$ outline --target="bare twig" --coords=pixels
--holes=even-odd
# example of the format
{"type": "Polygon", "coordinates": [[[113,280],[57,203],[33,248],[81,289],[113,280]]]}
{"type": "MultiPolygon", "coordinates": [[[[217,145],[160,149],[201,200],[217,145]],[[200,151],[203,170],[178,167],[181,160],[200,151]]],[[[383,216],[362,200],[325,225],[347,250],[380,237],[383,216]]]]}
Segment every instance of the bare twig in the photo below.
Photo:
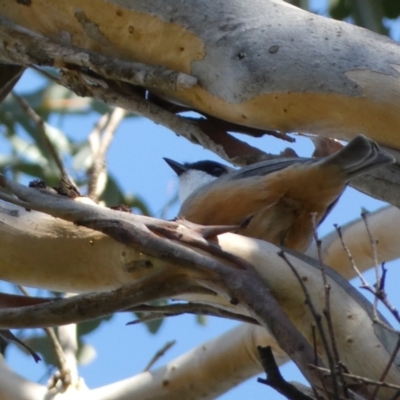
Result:
{"type": "Polygon", "coordinates": [[[144,369],[143,372],[149,371],[154,364],[162,357],[163,357],[166,352],[174,345],[175,345],[176,341],[174,340],[166,343],[161,349],[156,352],[147,365],[144,369]]]}
{"type": "Polygon", "coordinates": [[[389,399],[391,400],[395,400],[399,399],[400,395],[400,389],[389,399]]]}
{"type": "Polygon", "coordinates": [[[367,213],[363,212],[362,211],[361,215],[364,221],[364,222],[369,239],[371,247],[371,250],[374,262],[374,267],[376,278],[376,283],[375,290],[376,294],[374,297],[374,313],[377,317],[378,313],[377,309],[378,307],[378,303],[380,295],[378,291],[381,286],[381,280],[378,261],[377,248],[377,242],[373,237],[370,230],[367,218],[367,213]]]}
{"type": "MultiPolygon", "coordinates": [[[[66,390],[71,383],[71,375],[70,370],[67,364],[63,349],[53,329],[54,328],[44,327],[43,329],[48,337],[52,347],[56,362],[59,373],[57,376],[60,379],[55,379],[53,375],[51,382],[55,385],[58,380],[60,380],[62,384],[64,390],[66,390]]],[[[30,295],[26,289],[22,286],[18,285],[19,290],[26,296],[29,297],[30,295]]]]}
{"type": "Polygon", "coordinates": [[[48,150],[60,173],[63,184],[72,188],[75,192],[79,193],[79,192],[75,184],[64,167],[63,163],[54,145],[50,139],[47,132],[46,123],[36,112],[23,97],[18,96],[15,92],[11,92],[13,96],[27,116],[34,122],[46,148],[48,150]]]}
{"type": "MultiPolygon", "coordinates": [[[[376,247],[377,241],[373,239],[373,238],[368,225],[366,214],[362,212],[362,217],[363,217],[370,241],[375,263],[375,268],[377,281],[375,291],[364,278],[356,266],[349,249],[345,244],[343,238],[340,228],[335,225],[337,230],[343,247],[347,253],[353,268],[362,281],[362,288],[367,290],[374,295],[374,321],[382,324],[385,328],[395,332],[399,335],[397,343],[385,368],[379,380],[382,384],[387,375],[395,359],[400,348],[400,336],[399,332],[395,331],[379,318],[377,308],[377,301],[381,300],[384,304],[394,316],[399,323],[400,321],[399,314],[395,308],[390,303],[384,290],[384,285],[387,271],[382,263],[383,274],[381,279],[378,268],[377,250],[376,247]]],[[[371,394],[369,400],[373,400],[376,396],[381,386],[377,386],[371,394]]]]}
{"type": "MultiPolygon", "coordinates": [[[[315,219],[316,215],[314,212],[311,216],[313,227],[313,232],[314,238],[318,251],[318,257],[321,274],[325,292],[325,308],[323,309],[323,313],[326,319],[327,323],[329,336],[332,348],[332,354],[335,364],[334,368],[330,365],[332,372],[332,379],[333,387],[339,388],[335,385],[336,379],[336,372],[339,376],[340,382],[344,397],[348,399],[347,387],[342,374],[342,370],[338,348],[336,342],[334,329],[331,316],[330,293],[331,288],[328,283],[325,268],[323,261],[321,246],[321,241],[318,236],[316,221],[315,219]]],[[[326,349],[328,355],[330,353],[330,349],[326,349]]],[[[338,393],[333,393],[336,395],[338,393]]]]}
{"type": "Polygon", "coordinates": [[[353,269],[361,281],[363,286],[369,286],[368,282],[365,279],[360,271],[357,267],[355,263],[354,259],[350,251],[350,250],[345,243],[344,240],[342,232],[341,227],[336,224],[334,224],[334,226],[336,230],[341,241],[342,246],[346,253],[353,269]]]}
{"type": "MultiPolygon", "coordinates": [[[[318,365],[318,358],[317,341],[316,334],[315,323],[312,323],[312,339],[314,354],[314,365],[318,365]]],[[[320,371],[317,370],[318,375],[324,391],[326,393],[328,393],[327,386],[326,388],[325,382],[320,371]]],[[[317,391],[312,385],[312,389],[315,397],[317,399],[320,397],[317,391]]]]}
{"type": "MultiPolygon", "coordinates": [[[[328,359],[328,363],[331,368],[335,368],[334,360],[332,356],[322,323],[322,319],[320,315],[315,308],[308,291],[301,277],[296,269],[287,257],[284,251],[277,253],[287,264],[294,274],[299,283],[306,298],[306,303],[308,306],[314,319],[319,333],[328,359]]],[[[333,385],[332,387],[334,388],[336,397],[338,397],[338,389],[336,380],[332,380],[333,385]]],[[[317,357],[317,352],[316,354],[314,350],[314,359],[317,357]]],[[[314,349],[317,347],[314,344],[314,349]]]]}
{"type": "Polygon", "coordinates": [[[64,45],[16,24],[1,15],[0,20],[0,37],[7,39],[12,39],[2,55],[8,54],[10,61],[27,66],[34,64],[45,65],[57,67],[64,67],[71,65],[88,68],[110,79],[127,82],[135,85],[164,90],[180,90],[192,87],[197,84],[197,79],[190,75],[158,66],[149,65],[110,57],[71,45],[64,45]]]}
{"type": "MultiPolygon", "coordinates": [[[[379,379],[379,383],[384,383],[384,381],[395,359],[400,348],[400,335],[399,335],[395,348],[394,348],[390,358],[381,376],[379,379]]],[[[374,400],[376,397],[381,386],[377,385],[370,397],[369,400],[374,400]]]]}
{"type": "MultiPolygon", "coordinates": [[[[344,242],[342,233],[341,228],[336,225],[334,225],[337,231],[343,247],[347,254],[353,269],[356,273],[360,279],[362,284],[360,287],[368,291],[375,296],[373,298],[380,300],[384,305],[392,314],[396,320],[400,323],[400,316],[398,310],[389,302],[388,298],[384,289],[384,285],[387,272],[383,262],[382,267],[383,273],[380,282],[375,289],[367,282],[361,273],[356,266],[353,258],[349,249],[344,242]]],[[[379,318],[378,312],[376,306],[374,306],[374,322],[379,323],[387,329],[395,333],[399,332],[395,330],[390,326],[389,326],[379,318]]]]}
{"type": "Polygon", "coordinates": [[[172,304],[164,306],[139,305],[125,311],[142,312],[150,313],[138,319],[127,323],[127,325],[131,325],[162,318],[176,316],[184,314],[207,315],[240,321],[253,324],[260,325],[255,319],[243,315],[237,314],[205,304],[186,303],[184,304],[172,304]]]}
{"type": "MultiPolygon", "coordinates": [[[[337,224],[333,224],[338,233],[343,248],[347,254],[349,260],[353,269],[361,281],[362,285],[360,287],[369,291],[374,295],[376,295],[375,291],[369,284],[365,279],[362,274],[357,267],[350,251],[350,250],[345,243],[344,240],[341,229],[337,224]]],[[[373,310],[374,316],[375,321],[380,321],[379,316],[378,318],[377,308],[374,306],[373,310]]]]}
{"type": "Polygon", "coordinates": [[[0,337],[2,337],[6,340],[8,340],[14,342],[18,344],[26,350],[33,358],[35,362],[37,362],[41,361],[41,357],[27,345],[21,340],[17,337],[9,330],[4,329],[0,329],[0,337]]]}
{"type": "MultiPolygon", "coordinates": [[[[366,385],[372,385],[387,388],[400,390],[400,385],[393,384],[385,382],[381,382],[377,381],[364,377],[352,374],[345,372],[343,372],[343,376],[347,378],[349,378],[355,381],[362,383],[366,385]]],[[[331,372],[329,369],[313,365],[309,365],[309,368],[323,372],[326,374],[330,374],[331,372]]]]}
{"type": "Polygon", "coordinates": [[[119,107],[149,119],[156,123],[168,128],[180,136],[184,137],[192,143],[202,145],[204,148],[212,150],[222,158],[230,162],[245,164],[270,158],[270,155],[243,142],[228,134],[229,140],[237,146],[240,146],[247,155],[242,158],[236,154],[231,156],[228,151],[214,139],[212,135],[209,135],[204,131],[194,122],[189,121],[184,117],[174,114],[134,93],[129,87],[125,87],[121,84],[117,87],[113,82],[104,80],[99,78],[95,78],[76,71],[69,71],[68,74],[61,75],[61,83],[79,95],[93,97],[99,99],[112,106],[119,107]]]}
{"type": "MultiPolygon", "coordinates": [[[[183,236],[181,232],[167,226],[161,226],[158,224],[147,224],[147,226],[151,231],[162,235],[167,238],[178,240],[183,243],[189,244],[216,256],[224,258],[226,261],[230,261],[233,263],[233,267],[237,268],[238,267],[242,269],[250,269],[253,267],[247,261],[223,250],[215,243],[205,240],[202,233],[212,236],[214,236],[223,232],[232,231],[233,227],[229,226],[213,227],[208,227],[203,230],[194,231],[192,227],[194,224],[189,224],[190,229],[188,229],[183,236]],[[214,231],[216,235],[210,235],[214,231]]],[[[187,221],[180,220],[182,224],[186,225],[187,221]]]]}
{"type": "Polygon", "coordinates": [[[258,351],[260,360],[267,377],[266,379],[258,378],[257,381],[261,383],[265,384],[271,387],[284,396],[290,400],[312,400],[312,398],[306,395],[284,379],[280,373],[279,369],[274,358],[272,351],[271,346],[264,347],[256,346],[258,351]]]}
{"type": "Polygon", "coordinates": [[[56,149],[48,136],[46,128],[46,123],[36,112],[23,97],[21,97],[14,92],[11,92],[14,98],[28,117],[33,121],[37,128],[47,149],[56,165],[59,170],[61,176],[66,175],[66,171],[56,149]]]}
{"type": "MultiPolygon", "coordinates": [[[[17,324],[41,324],[45,316],[49,319],[49,308],[52,319],[59,322],[64,319],[63,323],[91,318],[124,309],[156,299],[169,298],[188,293],[214,293],[230,298],[233,305],[240,304],[250,316],[256,319],[261,325],[270,329],[280,345],[300,368],[307,378],[314,384],[319,384],[316,374],[304,366],[314,362],[314,352],[304,336],[290,320],[270,291],[253,266],[243,260],[240,268],[232,269],[232,261],[228,264],[222,259],[194,249],[177,241],[163,238],[149,230],[145,224],[156,219],[121,212],[85,204],[77,203],[69,199],[24,187],[0,175],[0,186],[29,201],[27,208],[43,211],[78,224],[104,233],[116,240],[164,263],[170,263],[176,267],[163,270],[164,274],[150,274],[136,283],[111,292],[104,293],[98,298],[95,293],[85,299],[85,306],[76,310],[76,304],[83,299],[78,295],[71,299],[63,299],[63,306],[68,309],[54,311],[56,304],[52,303],[43,308],[33,316],[25,314],[21,319],[20,310],[8,309],[0,312],[0,321],[7,327],[11,319],[17,324]],[[189,277],[195,273],[195,279],[189,277]],[[70,320],[73,313],[74,319],[70,320]]],[[[159,221],[161,225],[180,225],[175,222],[159,221]]],[[[318,360],[318,365],[323,365],[323,360],[318,360]]],[[[182,226],[182,233],[189,229],[182,226]]]]}
{"type": "MultiPolygon", "coordinates": [[[[78,372],[78,364],[77,355],[78,349],[77,324],[60,325],[57,330],[59,342],[63,350],[67,366],[70,372],[71,382],[74,386],[78,388],[85,384],[83,382],[80,378],[78,372]]],[[[69,298],[75,295],[71,293],[66,293],[64,297],[69,298]]]]}
{"type": "Polygon", "coordinates": [[[122,121],[126,114],[125,110],[121,108],[115,108],[107,118],[107,121],[103,124],[103,116],[97,125],[100,129],[95,128],[89,136],[89,142],[91,143],[93,158],[93,163],[90,169],[90,177],[88,185],[88,195],[92,200],[96,201],[102,192],[103,188],[100,177],[106,174],[106,153],[114,136],[114,134],[117,128],[122,121]],[[101,131],[103,131],[102,137],[100,138],[101,131]]]}
{"type": "Polygon", "coordinates": [[[155,277],[151,276],[140,282],[135,282],[112,291],[85,294],[63,299],[55,299],[51,302],[30,306],[13,308],[1,309],[0,314],[1,328],[11,329],[14,328],[40,328],[50,326],[57,326],[80,322],[105,316],[117,311],[119,311],[150,301],[158,299],[172,297],[185,292],[211,294],[208,290],[194,287],[191,283],[189,279],[178,272],[173,278],[174,286],[173,288],[163,274],[155,277]]]}
{"type": "Polygon", "coordinates": [[[71,374],[67,364],[63,350],[61,346],[55,333],[53,328],[45,327],[44,329],[49,339],[52,346],[56,361],[59,374],[54,375],[51,379],[50,387],[55,387],[58,381],[61,382],[64,390],[70,386],[72,382],[71,374]]]}

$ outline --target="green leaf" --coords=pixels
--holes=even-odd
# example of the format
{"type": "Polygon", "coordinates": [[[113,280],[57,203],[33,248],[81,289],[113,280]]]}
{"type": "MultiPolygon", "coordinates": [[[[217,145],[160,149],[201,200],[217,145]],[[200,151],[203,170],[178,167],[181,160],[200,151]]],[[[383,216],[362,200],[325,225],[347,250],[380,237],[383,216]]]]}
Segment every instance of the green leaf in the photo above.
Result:
{"type": "Polygon", "coordinates": [[[330,3],[329,9],[329,13],[331,17],[338,20],[342,20],[350,16],[352,11],[352,5],[350,1],[348,0],[331,0],[330,3]]]}
{"type": "Polygon", "coordinates": [[[162,324],[164,320],[165,319],[161,318],[156,320],[146,322],[145,324],[150,333],[154,334],[157,333],[162,324]]]}
{"type": "Polygon", "coordinates": [[[382,2],[382,6],[384,14],[384,16],[391,19],[395,19],[399,17],[400,15],[400,1],[398,0],[383,0],[382,2]]]}
{"type": "MultiPolygon", "coordinates": [[[[159,319],[145,322],[145,324],[150,333],[154,334],[157,333],[162,324],[164,320],[165,319],[161,318],[159,319]]],[[[161,300],[156,300],[149,303],[149,305],[158,306],[163,306],[168,304],[168,301],[164,299],[159,299],[161,300]]],[[[132,313],[139,319],[148,314],[144,312],[134,312],[136,313],[132,313]]]]}
{"type": "Polygon", "coordinates": [[[77,326],[77,334],[79,339],[83,336],[88,334],[92,332],[98,328],[102,323],[108,321],[112,319],[113,315],[110,315],[103,318],[87,321],[80,323],[77,326]]]}
{"type": "Polygon", "coordinates": [[[123,203],[124,197],[122,191],[116,181],[112,176],[113,175],[109,174],[108,175],[107,183],[105,189],[100,198],[100,200],[104,201],[105,202],[107,206],[115,206],[119,205],[123,203]]]}
{"type": "MultiPolygon", "coordinates": [[[[53,347],[50,345],[48,337],[44,335],[34,336],[24,338],[25,345],[26,344],[36,352],[41,354],[43,360],[46,364],[51,365],[56,365],[56,360],[54,354],[53,347]]],[[[24,353],[28,355],[28,354],[25,350],[21,349],[24,353]]]]}
{"type": "Polygon", "coordinates": [[[96,358],[97,354],[96,349],[92,346],[80,340],[78,340],[78,346],[77,359],[79,364],[82,365],[87,365],[93,361],[96,358]]]}
{"type": "Polygon", "coordinates": [[[196,319],[197,323],[203,326],[207,325],[208,319],[206,315],[196,315],[196,319]]]}
{"type": "Polygon", "coordinates": [[[124,204],[131,208],[135,208],[140,211],[144,215],[151,215],[150,211],[144,201],[139,197],[132,195],[124,195],[123,192],[114,178],[110,173],[108,176],[106,187],[100,199],[105,202],[107,206],[115,206],[119,205],[124,204]]]}

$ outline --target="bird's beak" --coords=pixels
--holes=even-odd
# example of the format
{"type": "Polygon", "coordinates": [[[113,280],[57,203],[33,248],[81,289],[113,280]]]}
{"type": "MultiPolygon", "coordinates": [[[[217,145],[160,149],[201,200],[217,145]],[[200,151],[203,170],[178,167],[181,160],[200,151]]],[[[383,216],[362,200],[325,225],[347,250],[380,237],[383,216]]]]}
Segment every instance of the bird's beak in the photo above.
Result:
{"type": "Polygon", "coordinates": [[[186,171],[187,171],[187,169],[184,165],[177,162],[168,158],[163,158],[168,165],[173,169],[175,173],[179,176],[186,171]]]}

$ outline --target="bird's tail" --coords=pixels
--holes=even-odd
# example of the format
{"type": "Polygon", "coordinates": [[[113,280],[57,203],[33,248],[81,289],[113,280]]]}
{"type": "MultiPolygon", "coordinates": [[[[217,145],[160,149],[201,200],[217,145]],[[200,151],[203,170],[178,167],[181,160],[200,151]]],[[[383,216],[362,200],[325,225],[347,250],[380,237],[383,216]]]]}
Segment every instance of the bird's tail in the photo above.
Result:
{"type": "Polygon", "coordinates": [[[394,157],[388,153],[380,149],[376,142],[369,139],[363,135],[359,135],[352,140],[341,150],[325,159],[324,163],[333,164],[338,165],[346,173],[348,180],[360,174],[378,167],[389,164],[394,163],[395,161],[394,157]]]}

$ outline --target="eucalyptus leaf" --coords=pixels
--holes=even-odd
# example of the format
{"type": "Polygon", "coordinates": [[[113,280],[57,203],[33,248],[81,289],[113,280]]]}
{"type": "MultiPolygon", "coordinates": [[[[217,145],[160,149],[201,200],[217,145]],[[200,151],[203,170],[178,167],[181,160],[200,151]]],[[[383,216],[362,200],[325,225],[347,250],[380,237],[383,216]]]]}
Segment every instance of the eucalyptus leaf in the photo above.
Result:
{"type": "Polygon", "coordinates": [[[78,348],[77,359],[79,364],[82,365],[87,365],[91,363],[96,357],[97,353],[95,348],[89,344],[88,344],[83,341],[79,340],[78,343],[78,348]]]}
{"type": "Polygon", "coordinates": [[[102,323],[106,321],[110,321],[112,319],[112,315],[110,315],[103,318],[96,319],[79,323],[77,326],[77,334],[79,339],[81,339],[81,337],[90,333],[97,329],[102,323]]]}

